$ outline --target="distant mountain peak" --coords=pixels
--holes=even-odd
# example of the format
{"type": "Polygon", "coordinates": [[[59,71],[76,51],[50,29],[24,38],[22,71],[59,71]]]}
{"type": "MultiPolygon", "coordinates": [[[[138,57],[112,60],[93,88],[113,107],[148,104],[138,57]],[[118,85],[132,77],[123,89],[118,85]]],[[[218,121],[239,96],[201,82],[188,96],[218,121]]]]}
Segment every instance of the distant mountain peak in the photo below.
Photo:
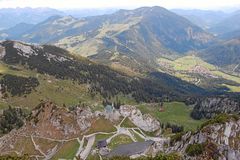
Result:
{"type": "Polygon", "coordinates": [[[24,23],[28,23],[35,24],[39,23],[43,21],[49,17],[55,15],[63,15],[65,14],[61,11],[55,9],[49,8],[32,8],[29,7],[25,8],[6,8],[0,9],[0,15],[1,19],[0,28],[4,28],[5,29],[15,26],[16,24],[24,22],[24,23]]]}

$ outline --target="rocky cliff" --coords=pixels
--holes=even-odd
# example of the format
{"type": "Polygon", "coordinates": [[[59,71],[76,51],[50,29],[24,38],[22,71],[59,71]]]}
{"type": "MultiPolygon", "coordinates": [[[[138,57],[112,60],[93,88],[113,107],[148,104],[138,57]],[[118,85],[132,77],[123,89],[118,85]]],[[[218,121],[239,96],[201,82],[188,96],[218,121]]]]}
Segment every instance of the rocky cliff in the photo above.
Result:
{"type": "Polygon", "coordinates": [[[171,143],[172,141],[172,146],[167,149],[167,152],[179,152],[184,155],[184,159],[199,160],[208,159],[231,160],[239,160],[240,154],[240,120],[238,116],[220,115],[215,118],[205,123],[200,130],[194,133],[188,132],[180,136],[179,135],[172,138],[171,143]]]}
{"type": "Polygon", "coordinates": [[[131,121],[134,124],[138,127],[145,131],[152,132],[157,130],[160,129],[160,122],[153,117],[149,114],[142,114],[140,110],[135,107],[136,106],[122,105],[124,106],[120,106],[120,110],[119,110],[121,115],[125,117],[128,117],[131,121]]]}

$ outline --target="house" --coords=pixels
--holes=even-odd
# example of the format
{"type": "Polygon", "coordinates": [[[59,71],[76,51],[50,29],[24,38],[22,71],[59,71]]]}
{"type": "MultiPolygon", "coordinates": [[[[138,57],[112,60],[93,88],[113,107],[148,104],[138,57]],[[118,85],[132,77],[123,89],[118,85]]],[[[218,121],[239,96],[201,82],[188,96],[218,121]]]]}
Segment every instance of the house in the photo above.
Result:
{"type": "Polygon", "coordinates": [[[154,144],[155,142],[151,140],[147,140],[149,141],[139,142],[135,142],[128,144],[120,145],[111,151],[107,156],[107,157],[112,158],[110,157],[121,156],[128,156],[128,157],[140,155],[147,153],[154,144]]]}
{"type": "Polygon", "coordinates": [[[107,147],[107,143],[106,139],[102,139],[104,140],[99,140],[97,143],[97,148],[99,149],[107,147]]]}

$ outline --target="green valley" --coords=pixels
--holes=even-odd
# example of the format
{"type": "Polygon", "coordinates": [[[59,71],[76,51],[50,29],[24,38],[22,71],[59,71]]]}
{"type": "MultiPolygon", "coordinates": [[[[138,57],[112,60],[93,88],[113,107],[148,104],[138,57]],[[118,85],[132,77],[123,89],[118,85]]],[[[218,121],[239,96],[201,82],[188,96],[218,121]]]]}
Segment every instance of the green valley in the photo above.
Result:
{"type": "Polygon", "coordinates": [[[174,60],[163,58],[159,58],[158,60],[159,66],[159,70],[165,72],[182,79],[200,86],[207,87],[213,85],[216,87],[220,87],[220,86],[224,87],[228,87],[230,91],[235,92],[240,90],[240,77],[235,75],[232,75],[228,73],[221,70],[220,68],[208,63],[204,61],[200,58],[192,54],[193,55],[189,55],[178,58],[174,60]]]}

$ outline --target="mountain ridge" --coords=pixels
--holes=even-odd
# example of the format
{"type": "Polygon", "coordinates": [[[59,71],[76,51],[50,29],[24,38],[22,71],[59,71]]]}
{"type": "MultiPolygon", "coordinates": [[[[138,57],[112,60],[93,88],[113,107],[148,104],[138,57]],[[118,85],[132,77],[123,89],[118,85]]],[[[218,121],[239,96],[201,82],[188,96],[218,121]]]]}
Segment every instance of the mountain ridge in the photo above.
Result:
{"type": "Polygon", "coordinates": [[[72,17],[53,17],[43,22],[36,25],[18,39],[28,42],[35,43],[52,43],[69,50],[73,53],[92,58],[92,59],[105,64],[106,62],[110,65],[118,65],[134,69],[141,68],[140,65],[145,65],[142,70],[145,68],[147,72],[150,68],[155,68],[157,64],[153,61],[160,56],[175,57],[179,54],[183,54],[188,51],[203,48],[214,39],[212,35],[209,34],[186,19],[171,12],[164,8],[156,6],[157,7],[144,7],[133,10],[121,10],[112,14],[99,16],[88,17],[77,20],[72,17]],[[131,61],[134,65],[129,64],[131,61]]]}
{"type": "Polygon", "coordinates": [[[24,8],[4,8],[0,9],[0,15],[1,21],[0,28],[7,29],[16,25],[19,23],[30,23],[34,24],[39,23],[44,20],[50,16],[57,15],[63,15],[63,12],[56,10],[56,9],[40,7],[41,8],[33,8],[28,7],[24,8]]]}

